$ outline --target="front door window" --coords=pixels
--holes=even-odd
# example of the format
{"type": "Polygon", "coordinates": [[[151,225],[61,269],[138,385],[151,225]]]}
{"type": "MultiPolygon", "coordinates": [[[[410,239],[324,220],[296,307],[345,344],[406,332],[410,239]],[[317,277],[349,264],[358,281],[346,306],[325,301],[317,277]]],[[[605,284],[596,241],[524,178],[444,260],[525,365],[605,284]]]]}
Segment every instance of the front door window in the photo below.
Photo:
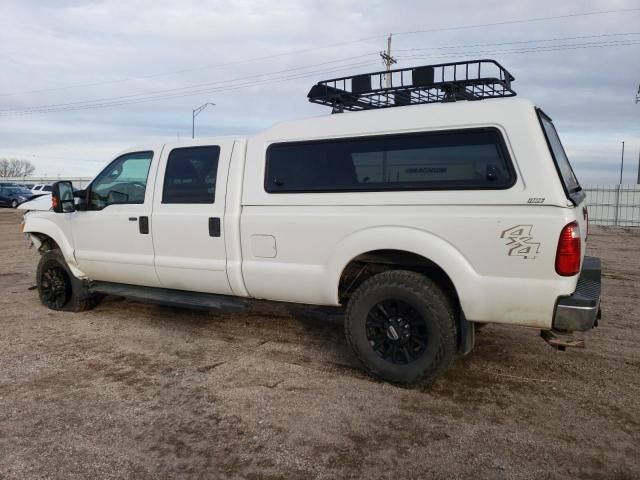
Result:
{"type": "Polygon", "coordinates": [[[90,210],[100,210],[111,204],[140,204],[144,203],[148,174],[153,155],[152,151],[140,152],[123,155],[115,160],[95,179],[90,188],[90,210]]]}

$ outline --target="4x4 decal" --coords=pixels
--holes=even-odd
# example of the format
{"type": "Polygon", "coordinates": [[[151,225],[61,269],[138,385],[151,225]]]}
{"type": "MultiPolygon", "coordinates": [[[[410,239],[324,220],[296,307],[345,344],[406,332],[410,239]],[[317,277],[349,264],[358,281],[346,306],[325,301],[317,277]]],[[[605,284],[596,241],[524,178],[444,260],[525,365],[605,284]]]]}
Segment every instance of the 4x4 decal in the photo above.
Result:
{"type": "Polygon", "coordinates": [[[521,256],[525,259],[535,259],[536,254],[539,253],[540,243],[532,241],[533,237],[532,232],[533,225],[516,225],[502,232],[499,237],[507,240],[507,246],[509,247],[508,254],[510,256],[521,256]]]}

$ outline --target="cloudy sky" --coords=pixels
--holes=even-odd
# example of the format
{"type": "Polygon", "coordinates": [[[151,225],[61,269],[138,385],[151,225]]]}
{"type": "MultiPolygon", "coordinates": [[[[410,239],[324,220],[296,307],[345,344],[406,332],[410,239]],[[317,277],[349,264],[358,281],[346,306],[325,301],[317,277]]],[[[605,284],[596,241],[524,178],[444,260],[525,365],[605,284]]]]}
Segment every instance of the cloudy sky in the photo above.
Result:
{"type": "Polygon", "coordinates": [[[393,53],[400,67],[473,58],[495,58],[515,74],[514,90],[542,107],[553,118],[582,183],[618,183],[621,141],[626,140],[624,183],[634,183],[640,149],[640,105],[633,102],[640,83],[640,4],[635,0],[450,1],[446,2],[407,1],[269,0],[220,1],[176,0],[79,1],[0,0],[0,156],[32,159],[39,175],[92,176],[119,151],[133,145],[191,136],[191,109],[205,102],[216,102],[197,118],[197,135],[250,134],[279,121],[325,114],[325,108],[307,103],[306,91],[317,80],[382,68],[379,52],[386,44],[386,34],[393,32],[393,53]]]}

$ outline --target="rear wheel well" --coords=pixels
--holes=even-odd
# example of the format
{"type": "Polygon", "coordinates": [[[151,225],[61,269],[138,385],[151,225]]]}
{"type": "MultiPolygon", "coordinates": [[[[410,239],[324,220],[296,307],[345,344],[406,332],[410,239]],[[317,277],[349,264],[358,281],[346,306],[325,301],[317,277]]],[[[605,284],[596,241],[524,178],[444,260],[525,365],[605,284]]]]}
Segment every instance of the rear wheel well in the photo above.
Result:
{"type": "Polygon", "coordinates": [[[362,283],[376,274],[392,270],[406,270],[418,273],[427,277],[437,285],[447,297],[454,312],[456,328],[457,341],[459,352],[467,354],[473,346],[473,325],[466,321],[462,310],[457,292],[451,279],[441,267],[426,257],[410,252],[399,250],[384,250],[372,251],[359,255],[351,260],[343,270],[340,278],[338,294],[340,303],[344,305],[348,303],[351,296],[362,283]]]}
{"type": "Polygon", "coordinates": [[[437,284],[449,298],[455,308],[459,310],[459,301],[456,289],[450,278],[442,268],[434,262],[420,255],[410,252],[399,250],[385,250],[369,251],[352,259],[343,270],[340,278],[338,295],[341,303],[345,304],[349,299],[352,293],[367,279],[381,272],[391,270],[409,270],[425,275],[437,284]]]}

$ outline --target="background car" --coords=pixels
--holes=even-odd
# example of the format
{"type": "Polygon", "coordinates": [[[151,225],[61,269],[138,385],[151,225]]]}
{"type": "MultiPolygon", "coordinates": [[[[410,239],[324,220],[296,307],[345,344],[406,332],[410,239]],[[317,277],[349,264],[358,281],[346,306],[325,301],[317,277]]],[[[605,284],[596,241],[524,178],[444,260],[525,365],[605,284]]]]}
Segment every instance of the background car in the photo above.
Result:
{"type": "Polygon", "coordinates": [[[7,186],[0,186],[0,206],[9,206],[15,208],[20,204],[24,202],[29,200],[34,197],[33,193],[29,190],[25,188],[21,187],[7,186]]]}
{"type": "Polygon", "coordinates": [[[37,184],[32,187],[30,191],[34,194],[40,194],[51,193],[52,189],[52,186],[47,184],[37,184]]]}

